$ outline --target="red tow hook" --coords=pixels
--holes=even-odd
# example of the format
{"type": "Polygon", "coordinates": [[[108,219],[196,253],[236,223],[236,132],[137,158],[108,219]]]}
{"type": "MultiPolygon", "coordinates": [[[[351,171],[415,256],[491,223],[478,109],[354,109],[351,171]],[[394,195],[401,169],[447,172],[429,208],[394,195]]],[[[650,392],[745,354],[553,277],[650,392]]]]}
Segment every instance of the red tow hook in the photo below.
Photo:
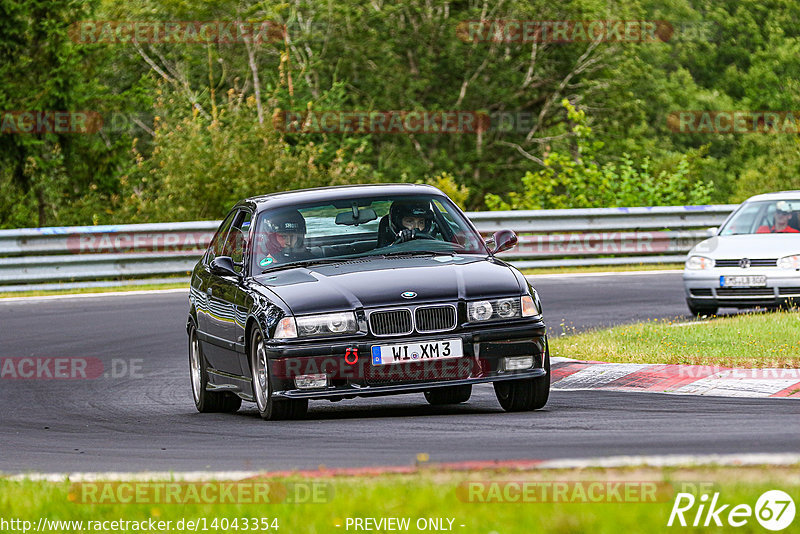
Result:
{"type": "Polygon", "coordinates": [[[358,360],[358,348],[347,348],[345,354],[345,362],[350,365],[355,365],[358,360]],[[352,362],[351,358],[352,356],[352,362]]]}

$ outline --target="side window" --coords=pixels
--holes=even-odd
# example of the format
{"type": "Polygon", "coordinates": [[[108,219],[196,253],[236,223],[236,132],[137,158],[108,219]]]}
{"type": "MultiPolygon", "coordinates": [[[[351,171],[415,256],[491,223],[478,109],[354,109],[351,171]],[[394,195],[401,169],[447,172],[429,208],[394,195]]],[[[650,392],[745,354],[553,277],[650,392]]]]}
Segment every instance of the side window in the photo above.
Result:
{"type": "Polygon", "coordinates": [[[207,263],[210,263],[217,256],[222,255],[223,246],[234,217],[238,210],[234,210],[224,220],[214,236],[209,247],[206,259],[207,263]]]}
{"type": "Polygon", "coordinates": [[[231,230],[228,235],[223,250],[223,255],[230,256],[234,264],[234,269],[238,272],[242,272],[244,260],[249,243],[250,228],[252,219],[252,214],[246,210],[240,210],[234,220],[231,230]]]}

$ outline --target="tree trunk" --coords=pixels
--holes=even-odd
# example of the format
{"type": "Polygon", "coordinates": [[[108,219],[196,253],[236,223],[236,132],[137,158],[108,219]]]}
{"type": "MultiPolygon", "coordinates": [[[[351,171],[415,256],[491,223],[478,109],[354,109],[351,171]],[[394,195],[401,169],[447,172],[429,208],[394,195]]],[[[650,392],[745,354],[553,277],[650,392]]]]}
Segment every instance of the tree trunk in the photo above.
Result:
{"type": "Polygon", "coordinates": [[[38,226],[42,227],[46,226],[46,207],[43,188],[40,186],[36,186],[35,191],[38,208],[38,226]]]}

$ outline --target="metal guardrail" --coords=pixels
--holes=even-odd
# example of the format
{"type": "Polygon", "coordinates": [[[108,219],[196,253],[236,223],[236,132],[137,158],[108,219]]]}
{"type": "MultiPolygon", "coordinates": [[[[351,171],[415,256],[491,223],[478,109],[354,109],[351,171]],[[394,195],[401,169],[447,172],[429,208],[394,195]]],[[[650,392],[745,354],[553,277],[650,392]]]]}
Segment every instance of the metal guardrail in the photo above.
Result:
{"type": "MultiPolygon", "coordinates": [[[[0,292],[57,287],[95,287],[111,284],[107,279],[123,279],[140,284],[142,278],[188,274],[210,241],[220,221],[37,228],[0,230],[0,292]]],[[[472,212],[467,214],[482,234],[487,236],[499,229],[510,228],[519,234],[519,245],[501,256],[521,268],[589,265],[650,264],[681,262],[690,248],[709,235],[707,228],[720,225],[737,205],[610,208],[490,212],[472,212]]]]}

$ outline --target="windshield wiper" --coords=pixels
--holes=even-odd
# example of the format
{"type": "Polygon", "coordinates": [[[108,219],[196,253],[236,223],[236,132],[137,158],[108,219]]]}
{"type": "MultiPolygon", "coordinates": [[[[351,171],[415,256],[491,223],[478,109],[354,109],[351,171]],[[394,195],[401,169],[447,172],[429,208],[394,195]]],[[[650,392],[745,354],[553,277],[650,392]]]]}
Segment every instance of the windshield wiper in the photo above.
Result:
{"type": "Polygon", "coordinates": [[[438,251],[429,251],[413,250],[411,251],[398,251],[390,252],[383,254],[384,257],[397,256],[432,256],[441,255],[452,256],[455,254],[452,252],[438,251]]]}

